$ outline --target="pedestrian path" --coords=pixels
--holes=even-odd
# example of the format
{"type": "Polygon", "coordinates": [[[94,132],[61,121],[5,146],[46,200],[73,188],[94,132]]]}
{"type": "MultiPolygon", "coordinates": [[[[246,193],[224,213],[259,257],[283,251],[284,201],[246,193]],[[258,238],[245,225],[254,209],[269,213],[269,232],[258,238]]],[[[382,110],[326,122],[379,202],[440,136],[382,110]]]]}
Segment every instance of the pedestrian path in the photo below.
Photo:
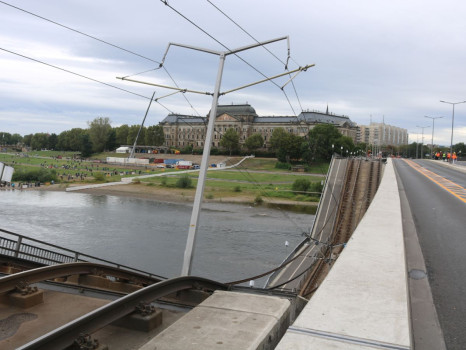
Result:
{"type": "MultiPolygon", "coordinates": [[[[177,175],[187,173],[195,172],[199,172],[199,168],[195,170],[185,170],[167,173],[161,173],[129,177],[122,178],[120,182],[111,182],[105,183],[93,184],[74,186],[66,188],[66,192],[76,191],[97,188],[105,187],[109,186],[129,184],[133,182],[134,180],[138,180],[148,178],[164,176],[171,175],[177,175]]],[[[209,167],[208,171],[216,171],[229,169],[234,168],[238,166],[247,159],[255,157],[253,156],[247,156],[243,158],[237,163],[229,166],[222,167],[210,168],[209,167]]]]}

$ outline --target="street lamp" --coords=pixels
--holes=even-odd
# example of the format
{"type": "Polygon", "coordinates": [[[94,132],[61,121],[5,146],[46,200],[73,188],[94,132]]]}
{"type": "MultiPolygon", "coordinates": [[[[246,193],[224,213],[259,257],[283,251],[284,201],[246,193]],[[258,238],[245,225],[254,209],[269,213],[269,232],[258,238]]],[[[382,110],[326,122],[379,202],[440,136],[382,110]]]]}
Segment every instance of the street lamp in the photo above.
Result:
{"type": "Polygon", "coordinates": [[[424,116],[427,118],[432,119],[432,132],[431,149],[431,158],[433,158],[433,147],[434,143],[433,145],[434,135],[434,123],[435,119],[443,118],[443,116],[437,117],[424,116]]]}
{"type": "Polygon", "coordinates": [[[421,149],[421,159],[423,159],[423,147],[424,133],[424,129],[429,127],[431,126],[415,126],[422,129],[422,134],[421,149]]]}
{"type": "Polygon", "coordinates": [[[343,146],[341,146],[341,155],[343,158],[343,146]]]}
{"type": "Polygon", "coordinates": [[[452,126],[451,137],[450,154],[450,158],[451,162],[453,160],[452,155],[453,157],[453,152],[452,148],[453,142],[453,133],[454,121],[454,117],[455,105],[457,104],[466,103],[466,101],[458,102],[449,102],[441,100],[440,102],[443,103],[451,104],[453,106],[452,119],[452,126]]]}

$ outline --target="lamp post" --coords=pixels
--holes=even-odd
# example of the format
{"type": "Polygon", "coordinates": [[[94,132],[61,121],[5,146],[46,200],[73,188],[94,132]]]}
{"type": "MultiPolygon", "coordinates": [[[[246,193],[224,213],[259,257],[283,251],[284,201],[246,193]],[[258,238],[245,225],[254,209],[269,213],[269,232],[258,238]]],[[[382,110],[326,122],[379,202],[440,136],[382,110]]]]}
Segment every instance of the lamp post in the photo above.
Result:
{"type": "Polygon", "coordinates": [[[453,142],[453,135],[454,121],[454,117],[455,105],[457,104],[466,103],[466,101],[456,102],[449,102],[441,100],[440,102],[443,103],[451,104],[453,106],[452,119],[452,126],[451,137],[450,154],[450,159],[452,162],[453,158],[452,159],[453,152],[452,148],[453,142]]]}
{"type": "Polygon", "coordinates": [[[434,143],[433,145],[434,135],[434,123],[435,119],[443,118],[443,116],[437,117],[424,116],[427,118],[432,119],[432,132],[431,149],[431,158],[433,158],[433,149],[434,143]]]}
{"type": "Polygon", "coordinates": [[[343,146],[341,146],[341,155],[343,158],[343,146]]]}
{"type": "Polygon", "coordinates": [[[429,127],[431,126],[417,126],[417,127],[422,129],[422,133],[421,148],[421,159],[423,159],[423,147],[424,133],[424,129],[429,127]]]}

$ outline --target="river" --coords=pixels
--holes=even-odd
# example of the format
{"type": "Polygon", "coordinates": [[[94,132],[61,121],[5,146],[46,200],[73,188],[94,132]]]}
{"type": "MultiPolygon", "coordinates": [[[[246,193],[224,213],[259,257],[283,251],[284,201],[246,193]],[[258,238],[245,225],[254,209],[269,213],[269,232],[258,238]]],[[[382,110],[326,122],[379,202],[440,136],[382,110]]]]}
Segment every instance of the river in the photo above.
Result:
{"type": "MultiPolygon", "coordinates": [[[[192,207],[191,203],[171,203],[106,195],[44,191],[11,191],[0,191],[0,228],[58,245],[83,253],[167,277],[174,277],[180,275],[192,207]]],[[[205,203],[202,208],[191,274],[225,282],[247,278],[259,274],[279,265],[291,251],[302,239],[302,232],[309,231],[314,219],[313,215],[245,205],[217,203],[205,203]],[[284,245],[288,240],[289,246],[284,245]]],[[[262,286],[265,278],[258,280],[256,286],[262,286]]]]}

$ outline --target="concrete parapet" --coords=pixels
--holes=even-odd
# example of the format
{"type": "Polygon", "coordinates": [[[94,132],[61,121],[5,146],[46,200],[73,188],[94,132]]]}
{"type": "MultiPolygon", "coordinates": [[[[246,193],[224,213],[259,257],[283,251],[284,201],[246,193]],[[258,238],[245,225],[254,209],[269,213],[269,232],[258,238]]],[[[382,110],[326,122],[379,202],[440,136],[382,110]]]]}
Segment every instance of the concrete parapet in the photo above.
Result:
{"type": "Polygon", "coordinates": [[[289,323],[290,309],[290,301],[282,298],[233,292],[216,291],[213,295],[188,313],[141,348],[140,350],[180,350],[238,349],[265,350],[274,349],[289,323]]]}
{"type": "Polygon", "coordinates": [[[410,348],[410,336],[406,268],[400,200],[397,183],[392,161],[389,159],[379,188],[368,210],[353,234],[350,240],[326,278],[295,322],[289,329],[277,347],[278,350],[320,349],[366,349],[375,348],[404,350],[410,348]]]}

